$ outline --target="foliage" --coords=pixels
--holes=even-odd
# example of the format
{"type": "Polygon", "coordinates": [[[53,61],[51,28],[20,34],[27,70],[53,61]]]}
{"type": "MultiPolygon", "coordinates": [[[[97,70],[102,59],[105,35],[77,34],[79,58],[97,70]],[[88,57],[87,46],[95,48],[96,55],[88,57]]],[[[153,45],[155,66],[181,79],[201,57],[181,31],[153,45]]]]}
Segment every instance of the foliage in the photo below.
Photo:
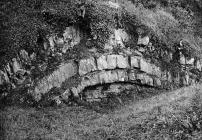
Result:
{"type": "Polygon", "coordinates": [[[96,43],[97,48],[102,48],[112,32],[112,29],[117,28],[125,28],[133,37],[133,41],[136,42],[139,33],[139,29],[143,30],[143,34],[150,34],[150,36],[155,36],[157,40],[155,45],[163,46],[167,46],[168,48],[172,48],[174,44],[184,38],[190,45],[187,47],[195,50],[193,55],[200,55],[200,46],[202,43],[200,36],[201,18],[200,19],[201,2],[196,0],[194,2],[181,0],[174,1],[172,0],[167,1],[151,0],[133,0],[133,4],[126,0],[118,9],[110,7],[107,1],[97,0],[85,0],[82,2],[79,0],[33,0],[21,0],[17,1],[13,0],[8,1],[3,1],[1,7],[1,12],[0,16],[2,21],[1,26],[2,30],[0,35],[1,41],[1,46],[0,50],[2,63],[8,59],[18,54],[19,50],[25,49],[29,52],[36,52],[38,55],[43,46],[42,43],[45,39],[46,35],[52,32],[62,33],[66,26],[73,25],[79,26],[84,32],[87,32],[88,37],[92,38],[96,43]]]}

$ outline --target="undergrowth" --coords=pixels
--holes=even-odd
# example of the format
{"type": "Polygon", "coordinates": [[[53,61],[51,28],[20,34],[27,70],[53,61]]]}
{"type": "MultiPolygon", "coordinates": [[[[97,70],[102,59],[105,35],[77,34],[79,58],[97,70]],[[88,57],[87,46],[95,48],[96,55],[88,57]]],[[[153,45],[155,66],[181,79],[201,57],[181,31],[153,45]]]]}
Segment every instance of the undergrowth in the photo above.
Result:
{"type": "MultiPolygon", "coordinates": [[[[38,140],[42,139],[47,140],[57,140],[55,139],[64,140],[68,139],[75,140],[86,140],[84,139],[93,140],[95,139],[100,140],[112,139],[121,140],[161,140],[193,140],[191,139],[200,140],[202,137],[202,100],[201,102],[202,96],[201,89],[199,90],[193,87],[192,95],[194,95],[192,99],[188,99],[191,103],[190,105],[179,107],[176,111],[169,110],[166,112],[163,111],[163,107],[168,101],[163,100],[150,110],[145,110],[147,102],[142,102],[142,100],[134,101],[132,105],[121,104],[116,98],[114,102],[107,100],[112,103],[112,108],[115,104],[119,106],[113,109],[109,106],[100,106],[100,108],[90,108],[82,106],[75,106],[69,107],[65,106],[41,108],[41,109],[12,106],[2,109],[0,115],[0,129],[1,135],[0,139],[5,140],[38,140]],[[132,111],[132,109],[140,107],[135,103],[142,104],[144,108],[139,108],[139,114],[136,110],[132,111]],[[101,111],[107,108],[108,107],[108,111],[101,111]]],[[[184,100],[180,98],[181,99],[171,103],[172,108],[184,100]]],[[[183,96],[184,92],[190,92],[183,89],[174,93],[183,96]]],[[[155,106],[156,101],[149,97],[148,100],[153,100],[153,104],[149,104],[148,106],[155,106]]],[[[156,98],[161,99],[161,95],[156,95],[156,98]]],[[[126,98],[122,100],[124,104],[126,98]]],[[[167,98],[171,98],[168,94],[167,98]]]]}

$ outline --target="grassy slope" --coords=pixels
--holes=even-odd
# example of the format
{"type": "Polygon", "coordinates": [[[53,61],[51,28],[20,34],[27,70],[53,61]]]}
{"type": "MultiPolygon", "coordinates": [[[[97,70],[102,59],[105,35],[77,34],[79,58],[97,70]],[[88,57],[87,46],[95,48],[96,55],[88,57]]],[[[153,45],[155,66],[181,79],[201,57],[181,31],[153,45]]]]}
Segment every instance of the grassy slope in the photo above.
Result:
{"type": "MultiPolygon", "coordinates": [[[[106,113],[100,113],[96,112],[92,109],[88,109],[83,107],[71,107],[49,108],[37,110],[32,108],[8,107],[1,111],[0,119],[1,123],[0,134],[2,135],[0,139],[5,139],[10,140],[15,139],[19,140],[24,139],[42,139],[53,140],[58,139],[65,140],[84,140],[105,139],[109,138],[114,139],[154,139],[156,135],[153,130],[144,132],[142,127],[138,127],[142,124],[153,118],[165,115],[166,116],[170,116],[171,114],[174,116],[182,112],[191,105],[192,98],[196,94],[197,88],[199,93],[202,97],[202,85],[195,85],[197,86],[186,87],[172,92],[168,92],[163,94],[139,101],[138,102],[123,106],[121,109],[117,109],[114,111],[106,113]]],[[[198,136],[198,140],[202,137],[198,136]]],[[[163,119],[161,117],[158,121],[163,119]]],[[[164,135],[161,139],[166,137],[164,135]]]]}

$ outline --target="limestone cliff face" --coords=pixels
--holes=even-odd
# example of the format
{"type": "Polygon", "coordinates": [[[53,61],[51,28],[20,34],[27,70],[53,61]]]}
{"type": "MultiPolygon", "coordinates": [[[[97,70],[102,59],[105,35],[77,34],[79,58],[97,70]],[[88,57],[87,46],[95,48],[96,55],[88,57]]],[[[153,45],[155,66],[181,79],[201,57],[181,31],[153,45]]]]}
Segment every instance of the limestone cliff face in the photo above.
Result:
{"type": "MultiPolygon", "coordinates": [[[[77,98],[83,98],[83,94],[88,101],[93,101],[107,96],[96,91],[86,95],[85,91],[92,87],[101,87],[106,84],[110,84],[110,87],[116,87],[117,83],[126,83],[131,85],[129,86],[141,85],[146,87],[150,87],[158,89],[171,89],[175,86],[189,85],[195,83],[197,79],[196,75],[188,71],[180,70],[182,71],[174,74],[170,71],[161,69],[163,68],[154,64],[148,59],[144,58],[144,54],[149,50],[155,51],[155,46],[151,47],[150,41],[148,36],[143,37],[139,37],[137,43],[140,47],[136,50],[124,47],[125,42],[129,41],[130,37],[123,29],[115,29],[114,31],[105,45],[105,53],[100,53],[96,52],[96,55],[89,55],[88,57],[77,60],[72,60],[64,62],[56,67],[54,71],[40,79],[36,80],[34,84],[30,81],[29,77],[33,74],[31,69],[27,69],[22,66],[23,61],[29,63],[36,59],[36,54],[28,54],[25,50],[21,50],[19,58],[15,59],[7,65],[0,72],[0,84],[3,88],[6,84],[10,83],[13,89],[22,85],[29,81],[30,84],[28,94],[31,95],[36,102],[43,100],[52,89],[55,88],[61,89],[64,84],[70,85],[62,89],[59,95],[53,97],[52,99],[61,104],[61,100],[68,101],[70,96],[77,98]],[[72,77],[77,77],[75,84],[70,84],[72,77]],[[113,51],[117,46],[121,47],[118,53],[113,51]]],[[[63,55],[70,49],[74,48],[75,45],[79,44],[83,36],[82,32],[74,27],[67,27],[61,38],[54,34],[47,36],[47,40],[44,45],[45,54],[52,56],[56,51],[56,54],[63,55]]],[[[180,58],[180,62],[183,66],[187,64],[195,66],[195,69],[201,72],[201,64],[200,60],[195,61],[194,58],[187,60],[182,55],[180,58]]],[[[40,66],[41,69],[45,69],[45,64],[40,66]]],[[[168,53],[169,57],[170,53],[168,53]]]]}
{"type": "MultiPolygon", "coordinates": [[[[85,95],[84,90],[89,88],[93,86],[98,86],[108,84],[112,85],[116,83],[129,83],[132,85],[141,85],[155,88],[166,89],[173,88],[169,85],[179,85],[181,79],[181,84],[186,85],[194,84],[196,80],[192,77],[186,78],[185,76],[181,76],[176,77],[171,75],[170,71],[162,71],[161,68],[149,62],[143,58],[139,56],[135,55],[117,54],[104,54],[97,57],[91,57],[79,60],[77,64],[73,62],[65,64],[60,68],[66,67],[66,69],[63,69],[61,73],[59,69],[50,76],[41,80],[35,88],[33,96],[39,101],[43,95],[49,91],[54,87],[60,87],[64,81],[74,75],[77,75],[79,78],[76,85],[73,85],[67,88],[60,96],[59,94],[57,99],[63,99],[68,100],[68,96],[72,95],[77,98],[81,98],[83,93],[85,95]],[[62,73],[67,75],[60,78],[62,75],[62,73]],[[51,79],[50,81],[46,78],[51,79]],[[53,78],[58,79],[57,81],[53,78]]],[[[85,97],[89,100],[97,100],[105,96],[101,94],[95,92],[95,96],[93,96],[93,92],[90,96],[85,97]]]]}

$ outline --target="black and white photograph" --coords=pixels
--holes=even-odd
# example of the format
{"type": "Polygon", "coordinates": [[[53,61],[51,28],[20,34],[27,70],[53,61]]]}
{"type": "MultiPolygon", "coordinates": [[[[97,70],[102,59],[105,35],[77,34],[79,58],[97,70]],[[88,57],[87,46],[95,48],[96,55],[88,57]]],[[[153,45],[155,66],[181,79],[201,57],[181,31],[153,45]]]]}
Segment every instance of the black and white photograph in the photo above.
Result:
{"type": "Polygon", "coordinates": [[[202,140],[202,0],[0,0],[0,140],[202,140]]]}

